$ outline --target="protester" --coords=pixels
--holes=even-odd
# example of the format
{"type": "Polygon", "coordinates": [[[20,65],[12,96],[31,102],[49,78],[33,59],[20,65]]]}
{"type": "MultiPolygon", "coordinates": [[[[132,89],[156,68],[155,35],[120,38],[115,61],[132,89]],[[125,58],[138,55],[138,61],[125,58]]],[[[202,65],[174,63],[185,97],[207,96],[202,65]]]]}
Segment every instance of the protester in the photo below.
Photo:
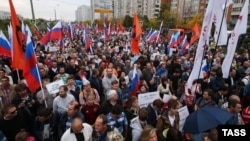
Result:
{"type": "Polygon", "coordinates": [[[117,128],[109,126],[107,123],[107,117],[105,115],[101,114],[96,118],[96,120],[93,128],[92,139],[94,141],[105,141],[103,140],[109,141],[113,141],[115,139],[119,139],[119,141],[123,141],[123,137],[120,132],[119,132],[117,128]]]}
{"type": "Polygon", "coordinates": [[[158,139],[157,138],[156,129],[149,125],[148,125],[145,127],[144,128],[141,134],[140,141],[157,141],[158,139]]]}
{"type": "Polygon", "coordinates": [[[32,131],[32,122],[31,118],[27,118],[22,112],[15,107],[15,105],[10,104],[6,104],[2,109],[1,114],[2,112],[3,117],[0,120],[0,129],[6,137],[8,141],[15,141],[15,137],[21,129],[25,129],[27,131],[31,133],[32,131]]]}
{"type": "Polygon", "coordinates": [[[138,116],[132,119],[130,124],[131,130],[132,128],[131,134],[132,132],[132,138],[131,140],[135,141],[139,141],[141,134],[141,133],[146,125],[147,125],[148,112],[146,108],[144,107],[142,108],[140,108],[138,116]]]}
{"type": "Polygon", "coordinates": [[[80,104],[78,102],[74,101],[70,102],[67,108],[67,112],[66,110],[61,116],[59,113],[58,132],[58,137],[61,138],[62,134],[68,129],[71,127],[72,123],[72,122],[75,118],[79,118],[84,121],[85,119],[81,112],[80,111],[80,104]]]}
{"type": "Polygon", "coordinates": [[[65,133],[64,131],[63,137],[62,135],[61,141],[70,141],[68,140],[73,141],[92,141],[92,136],[91,136],[93,131],[92,127],[88,124],[87,123],[83,123],[82,119],[78,118],[76,118],[72,121],[72,125],[71,128],[67,129],[65,133]]]}
{"type": "Polygon", "coordinates": [[[73,95],[69,94],[66,93],[68,93],[68,89],[67,86],[63,85],[65,86],[60,86],[59,91],[59,95],[54,99],[53,104],[53,113],[58,113],[60,115],[64,113],[66,110],[67,112],[67,108],[70,102],[75,101],[75,99],[73,95]]]}

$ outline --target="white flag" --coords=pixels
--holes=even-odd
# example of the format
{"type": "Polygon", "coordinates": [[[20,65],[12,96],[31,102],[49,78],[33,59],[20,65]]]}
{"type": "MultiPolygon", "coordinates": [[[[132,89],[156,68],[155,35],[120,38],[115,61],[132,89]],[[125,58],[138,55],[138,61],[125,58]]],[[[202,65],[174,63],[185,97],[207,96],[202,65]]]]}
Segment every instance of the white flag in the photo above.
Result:
{"type": "Polygon", "coordinates": [[[229,74],[229,70],[230,70],[233,58],[236,48],[238,40],[240,34],[242,34],[246,33],[247,29],[247,24],[248,12],[249,0],[246,0],[241,12],[239,16],[236,24],[233,31],[232,30],[231,36],[229,40],[229,43],[227,49],[227,54],[222,64],[223,79],[224,78],[228,78],[229,74]]]}
{"type": "Polygon", "coordinates": [[[234,2],[231,0],[220,0],[216,2],[214,9],[213,21],[215,25],[214,39],[215,43],[216,43],[219,45],[226,45],[227,43],[227,31],[226,16],[226,12],[223,18],[224,7],[225,8],[232,4],[234,2]],[[219,34],[220,34],[219,41],[218,38],[219,34]],[[217,41],[217,39],[218,40],[218,44],[217,41]]]}
{"type": "Polygon", "coordinates": [[[200,37],[198,44],[198,46],[196,52],[195,60],[194,61],[194,65],[192,71],[190,75],[187,83],[189,89],[190,88],[191,88],[193,81],[194,80],[199,78],[199,75],[202,61],[204,52],[204,48],[208,45],[206,45],[209,39],[209,35],[210,36],[213,19],[213,11],[214,5],[215,5],[217,1],[215,0],[209,0],[207,8],[203,21],[200,37]]]}

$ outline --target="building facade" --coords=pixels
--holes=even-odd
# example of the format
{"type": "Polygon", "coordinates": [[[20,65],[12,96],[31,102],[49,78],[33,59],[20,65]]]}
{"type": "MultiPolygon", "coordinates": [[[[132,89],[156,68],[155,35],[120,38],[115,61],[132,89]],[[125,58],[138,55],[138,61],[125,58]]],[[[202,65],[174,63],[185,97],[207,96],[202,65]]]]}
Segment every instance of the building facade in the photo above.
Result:
{"type": "Polygon", "coordinates": [[[75,12],[76,20],[77,21],[79,22],[82,21],[92,20],[91,15],[92,15],[91,8],[92,7],[85,5],[81,5],[83,6],[79,6],[75,12]]]}

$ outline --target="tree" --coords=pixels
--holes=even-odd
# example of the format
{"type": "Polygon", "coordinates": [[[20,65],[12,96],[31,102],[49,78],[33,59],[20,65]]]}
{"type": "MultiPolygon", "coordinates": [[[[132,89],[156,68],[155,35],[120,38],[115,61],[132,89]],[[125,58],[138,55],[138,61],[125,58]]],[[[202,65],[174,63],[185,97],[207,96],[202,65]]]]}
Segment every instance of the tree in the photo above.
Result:
{"type": "Polygon", "coordinates": [[[170,5],[165,4],[164,3],[161,7],[159,19],[163,20],[164,22],[164,26],[168,28],[174,28],[176,27],[175,23],[176,25],[176,18],[177,16],[176,11],[170,9],[170,5]]]}
{"type": "Polygon", "coordinates": [[[201,26],[202,22],[202,17],[201,13],[197,13],[196,15],[189,20],[187,20],[187,26],[190,28],[192,28],[197,21],[201,26]]]}
{"type": "Polygon", "coordinates": [[[126,15],[123,22],[123,26],[126,27],[132,27],[133,23],[133,18],[128,15],[126,15]]]}
{"type": "Polygon", "coordinates": [[[145,14],[142,19],[143,23],[143,28],[149,28],[151,26],[150,23],[150,22],[147,16],[145,14]]]}

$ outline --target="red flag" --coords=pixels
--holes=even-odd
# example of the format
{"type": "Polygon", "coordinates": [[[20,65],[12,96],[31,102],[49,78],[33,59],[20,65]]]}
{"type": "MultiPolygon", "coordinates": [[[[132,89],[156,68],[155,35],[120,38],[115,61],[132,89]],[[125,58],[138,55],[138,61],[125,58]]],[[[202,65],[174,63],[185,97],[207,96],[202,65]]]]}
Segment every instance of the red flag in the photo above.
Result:
{"type": "Polygon", "coordinates": [[[41,39],[41,34],[37,26],[35,25],[33,25],[33,29],[34,33],[38,40],[41,39]]]}
{"type": "Polygon", "coordinates": [[[132,33],[131,48],[131,52],[134,54],[139,54],[139,48],[140,36],[142,32],[142,31],[138,18],[136,12],[134,15],[134,19],[132,33]]]}
{"type": "Polygon", "coordinates": [[[124,28],[125,29],[123,25],[118,22],[117,26],[117,30],[123,32],[124,32],[124,28]]]}
{"type": "Polygon", "coordinates": [[[51,32],[47,32],[42,38],[40,41],[40,42],[42,45],[46,45],[50,40],[51,32]]]}
{"type": "Polygon", "coordinates": [[[9,0],[11,15],[12,31],[13,49],[12,67],[13,68],[17,69],[21,69],[21,71],[24,67],[25,46],[25,43],[23,35],[21,29],[20,23],[16,14],[16,12],[13,5],[12,0],[9,0]]]}
{"type": "Polygon", "coordinates": [[[199,26],[198,22],[196,22],[192,30],[192,38],[191,36],[190,44],[192,44],[197,40],[199,39],[200,35],[200,24],[199,26]]]}

